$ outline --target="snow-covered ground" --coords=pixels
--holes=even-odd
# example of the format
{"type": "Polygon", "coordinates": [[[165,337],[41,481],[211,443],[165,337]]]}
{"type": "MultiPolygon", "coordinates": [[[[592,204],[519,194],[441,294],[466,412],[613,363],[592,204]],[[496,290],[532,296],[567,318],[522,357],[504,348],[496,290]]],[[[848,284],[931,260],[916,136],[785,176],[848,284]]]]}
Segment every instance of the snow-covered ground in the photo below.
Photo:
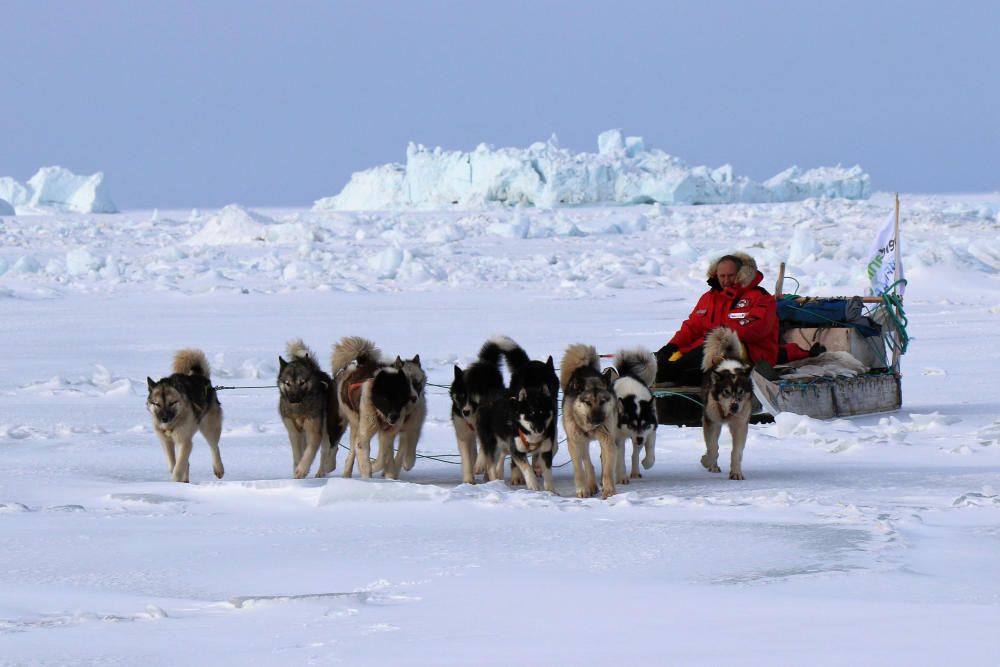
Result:
{"type": "Polygon", "coordinates": [[[699,429],[660,427],[655,467],[609,500],[574,498],[570,465],[556,469],[557,496],[512,489],[500,482],[461,486],[445,386],[490,334],[508,333],[536,357],[560,356],[568,343],[587,342],[608,353],[623,345],[661,346],[701,294],[708,258],[739,247],[755,255],[771,286],[781,260],[806,294],[852,294],[864,288],[863,253],[891,207],[890,196],[878,194],[866,201],[810,199],[799,203],[354,213],[313,210],[129,211],[116,215],[50,214],[0,218],[0,594],[0,664],[557,665],[606,660],[636,664],[777,665],[993,665],[1000,647],[1000,406],[991,372],[1000,362],[1000,195],[903,195],[903,250],[911,347],[903,362],[903,408],[896,413],[825,422],[787,414],[750,432],[741,483],[702,470],[699,429]],[[424,457],[399,481],[326,479],[291,480],[291,459],[273,389],[222,390],[224,480],[212,477],[207,445],[196,438],[190,485],[171,483],[144,406],[146,377],[166,375],[174,349],[192,345],[206,350],[217,385],[272,384],[286,341],[300,336],[325,359],[331,344],[347,334],[366,335],[388,352],[420,354],[429,375],[430,416],[418,449],[424,457]]]}

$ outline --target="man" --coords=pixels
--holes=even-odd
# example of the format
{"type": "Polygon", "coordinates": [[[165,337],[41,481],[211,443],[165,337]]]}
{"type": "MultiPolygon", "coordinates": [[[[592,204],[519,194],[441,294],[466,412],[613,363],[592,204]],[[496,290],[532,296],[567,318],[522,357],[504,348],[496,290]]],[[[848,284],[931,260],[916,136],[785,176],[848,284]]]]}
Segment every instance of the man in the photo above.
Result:
{"type": "Polygon", "coordinates": [[[736,252],[719,258],[710,265],[707,273],[710,289],[702,295],[694,309],[671,340],[656,353],[658,365],[657,382],[669,382],[679,385],[701,386],[702,345],[706,334],[717,327],[724,326],[733,329],[740,338],[749,364],[764,362],[770,367],[777,363],[779,347],[779,324],[774,297],[759,285],[764,278],[753,258],[744,253],[736,252]]]}

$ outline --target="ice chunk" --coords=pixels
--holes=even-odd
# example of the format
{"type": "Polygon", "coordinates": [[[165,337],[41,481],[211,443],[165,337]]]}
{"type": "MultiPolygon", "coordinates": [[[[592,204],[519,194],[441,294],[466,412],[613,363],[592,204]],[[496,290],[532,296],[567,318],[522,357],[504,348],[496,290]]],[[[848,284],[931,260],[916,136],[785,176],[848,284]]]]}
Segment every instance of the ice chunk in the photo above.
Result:
{"type": "Polygon", "coordinates": [[[231,204],[225,207],[215,215],[209,218],[204,227],[186,242],[190,245],[221,245],[242,244],[262,241],[267,237],[268,227],[276,223],[273,219],[235,204],[231,204]]]}
{"type": "Polygon", "coordinates": [[[76,276],[85,275],[93,271],[97,271],[105,266],[105,260],[102,258],[96,258],[85,248],[76,248],[67,252],[66,259],[66,271],[71,275],[76,276]]]}
{"type": "Polygon", "coordinates": [[[48,206],[83,213],[117,213],[117,208],[111,199],[104,181],[104,174],[99,172],[89,176],[77,175],[62,167],[42,167],[26,184],[31,191],[30,206],[48,206]]]}
{"type": "Polygon", "coordinates": [[[491,204],[546,207],[612,203],[621,204],[720,204],[740,202],[757,203],[793,201],[816,197],[867,198],[871,193],[870,178],[859,168],[825,167],[804,171],[795,166],[761,184],[734,174],[730,164],[714,169],[702,166],[690,167],[680,159],[658,150],[647,150],[641,137],[625,137],[619,128],[598,135],[598,153],[576,153],[560,148],[554,135],[547,143],[535,142],[525,149],[511,148],[495,149],[482,143],[470,152],[430,148],[410,142],[406,152],[406,164],[381,165],[355,174],[338,195],[316,201],[314,209],[365,210],[412,208],[477,208],[491,204]]]}
{"type": "Polygon", "coordinates": [[[28,204],[30,200],[31,194],[27,188],[12,178],[8,177],[0,177],[0,199],[4,200],[13,206],[19,206],[28,204]]]}
{"type": "Polygon", "coordinates": [[[7,200],[0,198],[0,216],[10,216],[15,215],[15,211],[13,207],[7,200]]]}

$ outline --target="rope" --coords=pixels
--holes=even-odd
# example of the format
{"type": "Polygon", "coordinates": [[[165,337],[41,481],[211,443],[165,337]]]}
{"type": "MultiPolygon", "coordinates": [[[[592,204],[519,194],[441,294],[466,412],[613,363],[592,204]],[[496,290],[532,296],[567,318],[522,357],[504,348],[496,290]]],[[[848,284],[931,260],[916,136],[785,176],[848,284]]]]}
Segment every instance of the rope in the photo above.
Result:
{"type": "MultiPolygon", "coordinates": [[[[809,313],[813,317],[824,320],[832,324],[854,328],[856,330],[861,328],[861,326],[853,323],[831,318],[824,315],[808,311],[808,309],[799,306],[791,302],[794,299],[788,299],[788,306],[795,310],[809,313]]],[[[881,349],[874,345],[873,341],[867,339],[870,337],[864,337],[866,342],[879,357],[881,357],[881,361],[888,366],[889,362],[883,345],[881,349]]]]}
{"type": "Polygon", "coordinates": [[[696,404],[700,407],[703,407],[703,403],[688,394],[684,393],[661,390],[651,392],[655,398],[670,396],[674,396],[684,398],[696,404]]]}
{"type": "Polygon", "coordinates": [[[275,385],[253,386],[226,386],[220,385],[212,387],[219,391],[223,390],[240,389],[262,389],[277,388],[278,386],[276,383],[275,385]]]}
{"type": "Polygon", "coordinates": [[[902,299],[895,291],[896,286],[902,284],[904,287],[908,282],[904,279],[900,279],[889,286],[881,296],[883,305],[894,329],[898,332],[898,343],[900,355],[906,354],[910,338],[906,329],[908,321],[902,306],[902,299]]]}
{"type": "MultiPolygon", "coordinates": [[[[452,458],[460,457],[462,455],[457,453],[453,454],[436,454],[432,455],[416,453],[416,458],[427,459],[454,465],[461,465],[461,461],[445,460],[452,458]]],[[[571,459],[564,462],[564,463],[552,466],[552,468],[560,468],[571,463],[571,459]]],[[[338,442],[338,446],[346,451],[350,451],[350,447],[338,442]]],[[[563,438],[558,444],[566,443],[567,439],[563,438]]],[[[505,460],[510,457],[504,456],[505,460]]],[[[374,462],[375,458],[370,460],[374,462]]]]}

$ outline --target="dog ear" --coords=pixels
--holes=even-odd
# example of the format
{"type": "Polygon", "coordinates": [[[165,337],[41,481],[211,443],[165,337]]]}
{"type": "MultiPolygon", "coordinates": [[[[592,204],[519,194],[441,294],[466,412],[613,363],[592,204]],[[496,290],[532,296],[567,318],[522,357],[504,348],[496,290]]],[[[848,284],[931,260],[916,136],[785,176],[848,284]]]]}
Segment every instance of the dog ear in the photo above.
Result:
{"type": "Polygon", "coordinates": [[[152,390],[156,384],[151,378],[147,376],[147,382],[148,388],[151,392],[152,390]]]}
{"type": "Polygon", "coordinates": [[[420,354],[416,354],[410,361],[420,368],[421,365],[420,358],[420,354]]]}
{"type": "Polygon", "coordinates": [[[279,354],[278,361],[279,359],[279,372],[285,368],[288,364],[279,354]]]}
{"type": "Polygon", "coordinates": [[[601,375],[606,385],[611,388],[619,376],[617,371],[614,367],[609,367],[603,371],[601,375]]]}
{"type": "Polygon", "coordinates": [[[554,363],[553,358],[550,354],[547,359],[546,364],[547,368],[554,373],[555,371],[554,363]]]}
{"type": "Polygon", "coordinates": [[[458,365],[454,365],[454,382],[461,382],[463,378],[463,373],[461,369],[458,365]]]}
{"type": "Polygon", "coordinates": [[[392,366],[398,370],[402,369],[404,364],[400,356],[398,354],[392,366]]]}

